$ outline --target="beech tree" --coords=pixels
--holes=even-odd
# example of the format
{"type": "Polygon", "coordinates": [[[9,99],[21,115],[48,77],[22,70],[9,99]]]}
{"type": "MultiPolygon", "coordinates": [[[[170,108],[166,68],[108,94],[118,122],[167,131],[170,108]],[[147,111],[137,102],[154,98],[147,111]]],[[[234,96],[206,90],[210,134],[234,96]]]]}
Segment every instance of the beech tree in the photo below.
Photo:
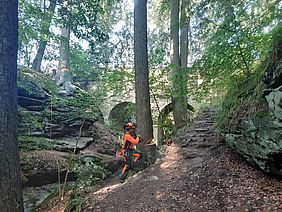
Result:
{"type": "Polygon", "coordinates": [[[59,65],[57,73],[55,77],[56,81],[57,81],[58,85],[62,86],[67,93],[67,94],[71,94],[73,91],[72,85],[73,81],[72,72],[71,74],[70,67],[70,28],[68,27],[62,27],[61,32],[61,41],[60,50],[59,65]]]}
{"type": "Polygon", "coordinates": [[[17,77],[17,60],[18,38],[18,0],[6,0],[0,2],[0,71],[0,180],[0,210],[4,212],[10,212],[23,211],[22,195],[19,166],[19,158],[17,136],[17,83],[16,85],[17,77]]]}

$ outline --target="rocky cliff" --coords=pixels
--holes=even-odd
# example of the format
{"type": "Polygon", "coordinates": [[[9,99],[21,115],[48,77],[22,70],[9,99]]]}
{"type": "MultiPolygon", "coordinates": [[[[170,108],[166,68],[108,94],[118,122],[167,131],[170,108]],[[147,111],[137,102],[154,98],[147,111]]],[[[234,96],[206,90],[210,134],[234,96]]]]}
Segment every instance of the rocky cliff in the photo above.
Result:
{"type": "MultiPolygon", "coordinates": [[[[18,140],[20,141],[22,174],[25,185],[41,185],[56,182],[58,175],[58,168],[62,178],[68,167],[70,156],[75,149],[76,154],[75,159],[76,163],[82,166],[89,160],[108,169],[113,172],[117,170],[119,162],[115,155],[118,144],[113,134],[103,124],[103,118],[98,108],[99,100],[92,95],[78,88],[72,96],[63,97],[59,95],[59,89],[54,81],[45,75],[22,67],[20,67],[18,74],[18,100],[19,122],[19,135],[18,140]]],[[[70,175],[71,178],[75,177],[70,175]]]]}
{"type": "Polygon", "coordinates": [[[263,77],[256,88],[249,93],[255,93],[257,89],[260,93],[242,102],[236,110],[231,114],[229,118],[224,124],[222,128],[224,138],[228,144],[248,161],[252,164],[257,166],[264,171],[270,173],[277,175],[282,176],[282,33],[277,33],[274,37],[274,44],[269,56],[261,67],[265,72],[263,77]]]}

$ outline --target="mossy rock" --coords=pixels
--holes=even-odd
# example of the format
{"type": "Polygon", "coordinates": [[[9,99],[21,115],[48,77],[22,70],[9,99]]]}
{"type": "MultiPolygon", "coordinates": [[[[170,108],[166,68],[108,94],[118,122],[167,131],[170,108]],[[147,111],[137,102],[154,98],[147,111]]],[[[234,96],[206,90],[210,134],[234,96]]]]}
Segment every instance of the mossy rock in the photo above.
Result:
{"type": "Polygon", "coordinates": [[[18,106],[19,118],[19,134],[22,135],[43,135],[44,133],[44,116],[42,112],[34,111],[30,111],[20,106],[18,106]]]}
{"type": "Polygon", "coordinates": [[[20,67],[18,75],[18,99],[19,105],[18,109],[20,117],[19,128],[20,135],[32,135],[50,137],[76,136],[79,134],[80,128],[83,122],[83,130],[81,135],[85,137],[92,137],[88,132],[89,127],[102,116],[102,115],[98,108],[99,103],[95,97],[88,93],[80,89],[76,90],[73,96],[65,97],[58,96],[59,88],[54,80],[43,74],[26,68],[20,67]]]}
{"type": "Polygon", "coordinates": [[[26,68],[22,67],[18,69],[18,81],[17,79],[18,84],[18,88],[23,89],[29,93],[31,93],[40,97],[44,97],[44,95],[47,91],[47,93],[55,95],[59,90],[58,86],[57,86],[55,81],[50,78],[46,75],[42,73],[33,71],[33,70],[26,68]]]}
{"type": "Polygon", "coordinates": [[[19,136],[18,139],[20,146],[21,150],[38,150],[49,149],[49,150],[53,148],[53,144],[52,144],[51,140],[43,137],[29,136],[19,136]]]}

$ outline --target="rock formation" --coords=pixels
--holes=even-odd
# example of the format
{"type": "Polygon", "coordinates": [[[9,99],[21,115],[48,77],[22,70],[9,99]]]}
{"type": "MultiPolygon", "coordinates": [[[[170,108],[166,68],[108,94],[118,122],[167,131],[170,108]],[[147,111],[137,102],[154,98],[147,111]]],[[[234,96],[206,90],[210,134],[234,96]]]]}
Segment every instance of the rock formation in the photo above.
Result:
{"type": "Polygon", "coordinates": [[[265,73],[262,81],[264,83],[260,98],[247,102],[242,103],[232,115],[226,123],[223,132],[226,142],[251,163],[257,166],[266,172],[282,176],[282,36],[280,32],[275,39],[275,44],[268,58],[263,66],[265,73]]]}
{"type": "MultiPolygon", "coordinates": [[[[82,90],[77,89],[72,96],[62,97],[59,93],[59,88],[54,80],[43,74],[22,67],[19,68],[18,81],[19,140],[21,149],[21,158],[22,174],[25,185],[40,185],[57,182],[58,178],[58,168],[62,178],[68,166],[70,156],[75,149],[76,151],[75,160],[77,164],[83,165],[89,160],[96,164],[104,167],[113,172],[117,171],[121,161],[115,157],[118,145],[116,139],[110,131],[104,126],[102,115],[95,105],[95,100],[87,93],[82,90]]],[[[75,177],[72,173],[70,179],[75,177]]]]}

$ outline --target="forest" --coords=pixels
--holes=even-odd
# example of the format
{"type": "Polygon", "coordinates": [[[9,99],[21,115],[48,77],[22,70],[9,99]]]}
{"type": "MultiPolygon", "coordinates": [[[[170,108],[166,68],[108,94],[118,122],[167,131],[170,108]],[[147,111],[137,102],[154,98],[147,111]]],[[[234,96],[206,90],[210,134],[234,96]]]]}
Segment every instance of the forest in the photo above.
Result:
{"type": "Polygon", "coordinates": [[[24,212],[140,211],[282,211],[282,1],[275,0],[59,0],[0,0],[0,204],[1,212],[24,212]]]}

